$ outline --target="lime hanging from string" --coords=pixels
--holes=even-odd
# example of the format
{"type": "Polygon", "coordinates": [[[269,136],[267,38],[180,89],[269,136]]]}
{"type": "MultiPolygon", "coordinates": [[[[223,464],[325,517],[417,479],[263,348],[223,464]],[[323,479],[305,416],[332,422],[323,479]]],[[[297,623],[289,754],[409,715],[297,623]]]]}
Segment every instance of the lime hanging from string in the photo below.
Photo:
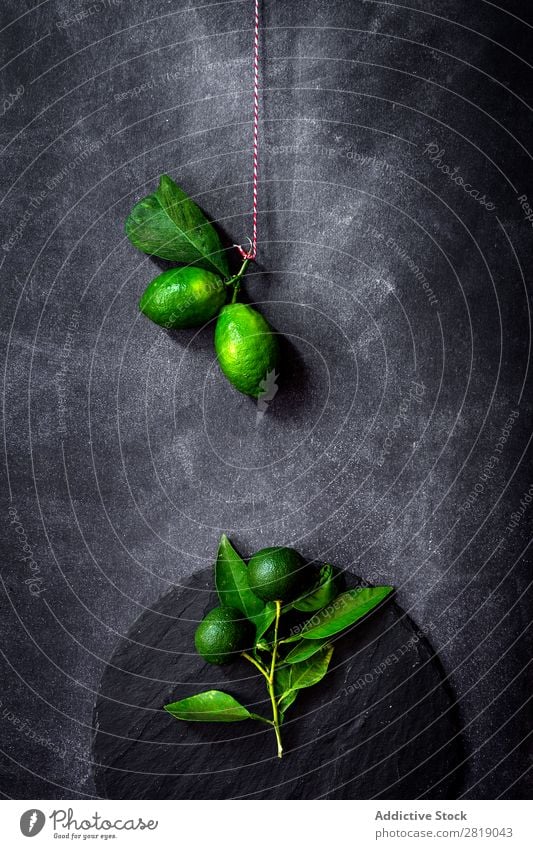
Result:
{"type": "Polygon", "coordinates": [[[218,318],[215,330],[215,349],[222,372],[234,387],[243,393],[255,397],[260,397],[264,392],[264,383],[269,373],[276,369],[279,361],[279,348],[277,338],[266,320],[258,311],[247,305],[240,303],[232,303],[223,308],[218,318]]]}
{"type": "Polygon", "coordinates": [[[196,327],[205,323],[216,315],[226,300],[226,288],[221,277],[207,270],[196,267],[181,267],[165,271],[153,280],[145,290],[139,302],[139,310],[155,323],[163,327],[176,329],[196,327]]]}
{"type": "Polygon", "coordinates": [[[252,233],[249,250],[234,244],[242,259],[241,269],[235,276],[230,275],[228,257],[215,228],[195,202],[168,175],[163,175],[156,191],[136,203],[126,221],[126,233],[131,242],[144,253],[169,260],[181,266],[162,273],[147,286],[139,302],[139,310],[159,326],[177,329],[200,326],[218,316],[215,329],[215,351],[222,371],[232,385],[242,393],[259,398],[264,392],[268,377],[279,364],[279,347],[277,338],[265,318],[256,310],[237,301],[243,276],[250,261],[257,257],[259,147],[259,0],[254,0],[253,57],[252,210],[252,233]],[[228,290],[231,294],[231,303],[225,306],[228,290]]]}

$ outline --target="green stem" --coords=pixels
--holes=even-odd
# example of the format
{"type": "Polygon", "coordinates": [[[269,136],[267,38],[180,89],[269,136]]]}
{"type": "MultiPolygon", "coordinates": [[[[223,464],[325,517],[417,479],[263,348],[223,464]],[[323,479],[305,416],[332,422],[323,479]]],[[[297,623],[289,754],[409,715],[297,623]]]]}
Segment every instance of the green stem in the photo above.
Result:
{"type": "Polygon", "coordinates": [[[262,664],[246,652],[242,652],[242,656],[255,666],[261,673],[265,677],[268,682],[269,680],[269,674],[266,669],[262,665],[262,664]]]}
{"type": "Polygon", "coordinates": [[[276,600],[276,615],[274,627],[274,635],[272,651],[272,656],[269,671],[256,659],[246,652],[242,652],[242,657],[249,661],[259,670],[266,680],[268,693],[271,701],[273,718],[272,720],[266,720],[261,717],[255,717],[271,724],[274,728],[276,736],[278,757],[281,758],[283,751],[280,730],[279,712],[274,687],[276,662],[279,642],[278,641],[279,622],[281,613],[281,602],[276,600]]]}
{"type": "Polygon", "coordinates": [[[256,714],[251,714],[251,717],[255,719],[256,720],[261,721],[268,725],[273,726],[273,721],[266,718],[256,714]]]}
{"type": "Polygon", "coordinates": [[[271,680],[273,681],[278,647],[278,635],[279,623],[281,612],[281,601],[275,601],[276,609],[276,614],[274,626],[274,635],[271,664],[270,675],[271,680]]]}
{"type": "Polygon", "coordinates": [[[232,304],[236,302],[237,295],[239,290],[242,278],[244,275],[250,261],[249,259],[244,259],[240,269],[236,275],[226,281],[226,285],[233,286],[233,292],[231,302],[232,304]]]}
{"type": "Polygon", "coordinates": [[[280,731],[279,715],[277,701],[275,696],[274,687],[275,666],[276,662],[278,645],[278,634],[279,622],[281,611],[281,602],[276,600],[276,615],[274,629],[274,638],[270,674],[268,680],[268,690],[272,705],[273,719],[273,723],[276,736],[278,757],[281,758],[283,753],[280,731]]]}

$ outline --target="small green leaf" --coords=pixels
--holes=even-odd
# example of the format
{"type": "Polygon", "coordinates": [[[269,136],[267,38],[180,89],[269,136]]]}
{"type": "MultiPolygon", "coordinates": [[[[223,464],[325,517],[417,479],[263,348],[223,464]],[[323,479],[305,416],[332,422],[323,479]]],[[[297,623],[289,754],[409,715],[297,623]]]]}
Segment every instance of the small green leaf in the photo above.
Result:
{"type": "Polygon", "coordinates": [[[302,639],[287,655],[284,659],[284,662],[289,664],[298,663],[305,660],[320,651],[323,646],[328,642],[328,637],[323,640],[308,640],[302,639]]]}
{"type": "Polygon", "coordinates": [[[289,681],[291,690],[296,690],[312,686],[317,683],[326,675],[333,650],[332,646],[323,647],[311,657],[301,662],[290,665],[290,676],[289,681]]]}
{"type": "Polygon", "coordinates": [[[265,606],[262,612],[255,616],[254,620],[256,624],[256,644],[260,641],[263,636],[268,630],[274,621],[276,616],[276,607],[275,602],[268,602],[265,606]]]}
{"type": "Polygon", "coordinates": [[[188,721],[227,722],[258,718],[250,712],[230,695],[219,690],[210,690],[164,706],[165,710],[178,719],[188,721]]]}
{"type": "Polygon", "coordinates": [[[193,200],[167,175],[162,175],[157,190],[134,205],[125,223],[126,234],[132,243],[143,252],[182,264],[192,264],[216,271],[224,277],[228,276],[229,270],[228,262],[216,230],[193,200]]]}
{"type": "Polygon", "coordinates": [[[333,566],[330,564],[324,564],[320,570],[317,581],[312,589],[294,602],[291,606],[298,611],[311,612],[321,609],[331,602],[336,596],[338,591],[338,583],[333,566]]]}
{"type": "Polygon", "coordinates": [[[293,704],[296,699],[298,695],[299,690],[290,690],[278,701],[278,708],[281,716],[281,720],[284,721],[285,714],[289,707],[293,704]]]}
{"type": "Polygon", "coordinates": [[[294,664],[280,667],[276,672],[275,685],[279,710],[283,721],[286,712],[296,699],[299,691],[304,688],[312,686],[320,681],[326,674],[333,651],[333,646],[319,646],[313,656],[294,664]]]}
{"type": "Polygon", "coordinates": [[[363,617],[384,600],[394,589],[390,586],[380,586],[382,587],[360,588],[352,589],[339,595],[333,602],[306,622],[299,634],[288,638],[285,642],[294,642],[301,638],[310,639],[320,639],[331,636],[350,626],[363,617]]]}
{"type": "Polygon", "coordinates": [[[248,581],[246,565],[224,534],[220,541],[215,568],[215,582],[218,595],[222,604],[237,609],[252,622],[257,626],[258,619],[263,616],[265,605],[250,589],[248,581]]]}
{"type": "Polygon", "coordinates": [[[289,666],[281,666],[275,671],[274,689],[282,722],[284,715],[287,710],[293,703],[297,697],[299,691],[290,689],[290,676],[291,672],[289,666]]]}

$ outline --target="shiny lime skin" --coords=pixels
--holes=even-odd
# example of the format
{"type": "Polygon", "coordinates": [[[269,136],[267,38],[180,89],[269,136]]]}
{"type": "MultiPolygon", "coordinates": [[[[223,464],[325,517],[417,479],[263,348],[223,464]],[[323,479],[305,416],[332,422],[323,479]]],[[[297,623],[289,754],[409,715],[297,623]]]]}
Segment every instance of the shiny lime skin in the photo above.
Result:
{"type": "Polygon", "coordinates": [[[305,561],[295,549],[284,547],[269,547],[256,552],[250,560],[248,566],[248,583],[253,593],[266,602],[275,600],[290,601],[300,594],[302,586],[307,580],[305,561]]]}
{"type": "Polygon", "coordinates": [[[256,310],[242,303],[228,304],[220,311],[215,330],[215,350],[222,371],[227,378],[240,392],[258,398],[264,391],[264,382],[269,372],[274,371],[279,361],[279,346],[277,337],[264,317],[256,310]]]}
{"type": "Polygon", "coordinates": [[[220,606],[211,610],[198,625],[195,634],[195,644],[197,652],[209,663],[222,665],[237,659],[238,655],[253,644],[253,629],[241,612],[233,608],[220,606]]]}
{"type": "Polygon", "coordinates": [[[157,276],[147,287],[139,302],[139,310],[157,324],[164,327],[177,329],[194,327],[204,324],[216,315],[226,300],[226,287],[221,277],[204,269],[190,266],[170,269],[157,276]]]}

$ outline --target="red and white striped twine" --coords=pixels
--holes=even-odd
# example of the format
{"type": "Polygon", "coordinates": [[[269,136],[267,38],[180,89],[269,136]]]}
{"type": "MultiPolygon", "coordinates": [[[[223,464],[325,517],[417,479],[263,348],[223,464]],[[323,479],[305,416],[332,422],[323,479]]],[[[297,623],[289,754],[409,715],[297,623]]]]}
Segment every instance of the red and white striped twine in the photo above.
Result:
{"type": "Polygon", "coordinates": [[[259,0],[254,0],[254,39],[253,62],[253,75],[254,79],[253,86],[253,174],[252,178],[253,194],[252,229],[252,239],[247,239],[250,243],[250,248],[247,252],[239,245],[235,245],[243,259],[247,259],[254,260],[257,254],[257,228],[258,206],[258,139],[259,117],[259,0]]]}

